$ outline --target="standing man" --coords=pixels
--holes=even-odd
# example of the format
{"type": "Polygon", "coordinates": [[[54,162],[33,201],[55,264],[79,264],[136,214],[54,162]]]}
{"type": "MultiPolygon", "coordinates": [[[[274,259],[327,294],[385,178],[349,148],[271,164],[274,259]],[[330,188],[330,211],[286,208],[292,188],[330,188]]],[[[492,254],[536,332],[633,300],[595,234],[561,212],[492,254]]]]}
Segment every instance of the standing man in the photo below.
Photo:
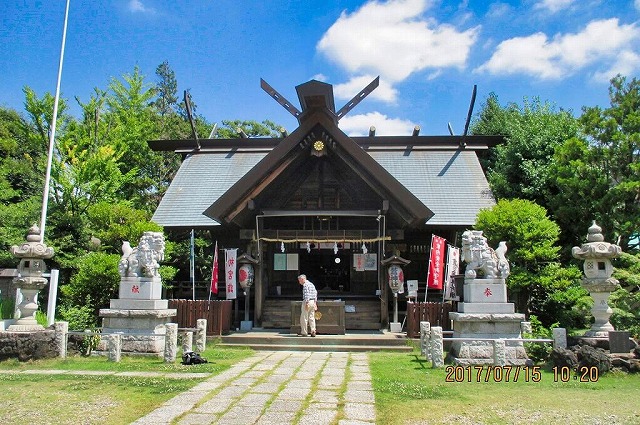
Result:
{"type": "Polygon", "coordinates": [[[311,338],[316,336],[315,312],[317,309],[317,292],[313,283],[306,279],[305,273],[298,276],[298,284],[302,285],[303,297],[300,320],[301,330],[300,336],[306,336],[308,328],[309,326],[311,330],[311,338]]]}

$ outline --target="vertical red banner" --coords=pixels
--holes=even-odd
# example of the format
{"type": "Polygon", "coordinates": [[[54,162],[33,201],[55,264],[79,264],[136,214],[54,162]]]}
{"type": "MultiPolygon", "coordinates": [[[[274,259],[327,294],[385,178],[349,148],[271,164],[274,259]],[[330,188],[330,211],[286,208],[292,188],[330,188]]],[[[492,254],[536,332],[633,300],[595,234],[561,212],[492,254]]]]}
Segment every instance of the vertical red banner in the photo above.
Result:
{"type": "Polygon", "coordinates": [[[427,285],[428,289],[432,289],[443,290],[444,263],[444,258],[446,243],[446,239],[433,235],[432,237],[430,253],[429,266],[427,280],[427,285]]]}

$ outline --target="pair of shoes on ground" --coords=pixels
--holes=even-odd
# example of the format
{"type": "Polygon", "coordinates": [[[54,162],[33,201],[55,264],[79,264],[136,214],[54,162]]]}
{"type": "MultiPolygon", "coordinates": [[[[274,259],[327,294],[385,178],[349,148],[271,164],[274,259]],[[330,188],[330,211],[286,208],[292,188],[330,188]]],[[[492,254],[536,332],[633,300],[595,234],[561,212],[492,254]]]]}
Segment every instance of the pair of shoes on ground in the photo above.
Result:
{"type": "MultiPolygon", "coordinates": [[[[308,336],[308,334],[304,334],[300,333],[296,335],[299,337],[304,337],[308,336]]],[[[311,337],[315,337],[316,335],[315,331],[314,333],[313,331],[310,335],[311,337]]]]}

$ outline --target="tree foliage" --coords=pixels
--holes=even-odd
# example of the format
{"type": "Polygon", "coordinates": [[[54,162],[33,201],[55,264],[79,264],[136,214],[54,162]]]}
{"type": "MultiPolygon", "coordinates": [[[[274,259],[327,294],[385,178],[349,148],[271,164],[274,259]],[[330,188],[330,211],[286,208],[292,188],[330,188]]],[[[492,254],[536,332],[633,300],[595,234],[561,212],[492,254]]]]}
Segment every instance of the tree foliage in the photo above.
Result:
{"type": "Polygon", "coordinates": [[[118,270],[118,263],[121,257],[116,254],[108,254],[97,252],[91,252],[79,258],[77,266],[77,272],[73,274],[68,284],[61,287],[61,292],[65,301],[70,305],[78,306],[87,305],[97,314],[99,308],[108,308],[110,299],[117,298],[120,280],[120,276],[118,270]]]}
{"type": "MultiPolygon", "coordinates": [[[[166,60],[156,68],[156,82],[148,82],[137,67],[120,78],[112,78],[105,89],[95,88],[89,99],[74,98],[82,111],[79,119],[68,115],[67,99],[59,100],[55,146],[52,165],[46,233],[46,243],[54,248],[55,256],[47,265],[60,269],[61,307],[60,314],[80,327],[96,326],[98,309],[109,305],[109,299],[116,297],[119,281],[117,266],[123,240],[136,245],[143,232],[162,230],[150,218],[180,165],[180,157],[172,152],[153,152],[146,141],[157,139],[189,139],[192,132],[186,113],[184,101],[179,101],[177,78],[166,60]]],[[[9,246],[24,242],[26,230],[39,219],[52,120],[54,97],[48,93],[40,96],[25,86],[25,116],[0,106],[0,266],[14,267],[16,262],[9,252],[9,246]]],[[[177,242],[166,240],[165,261],[159,271],[163,280],[172,280],[181,269],[188,269],[188,247],[182,239],[177,242]]],[[[248,136],[279,136],[279,126],[269,121],[230,121],[225,121],[216,137],[239,137],[236,130],[239,126],[248,136]]],[[[205,253],[210,251],[211,239],[196,237],[197,269],[202,276],[212,261],[205,253]]],[[[208,136],[213,126],[203,117],[195,114],[196,106],[192,103],[196,130],[200,138],[208,136]]]]}
{"type": "Polygon", "coordinates": [[[512,200],[501,200],[491,209],[483,210],[479,213],[474,227],[483,230],[490,246],[497,246],[500,241],[505,241],[508,248],[507,256],[511,266],[511,274],[507,281],[511,296],[516,303],[519,312],[534,314],[547,326],[557,321],[568,327],[582,326],[584,322],[588,294],[579,286],[580,271],[574,267],[563,268],[559,262],[559,249],[557,245],[560,229],[557,224],[549,218],[545,209],[531,201],[518,199],[512,200]]]}
{"type": "Polygon", "coordinates": [[[46,147],[39,137],[35,137],[35,128],[31,127],[27,121],[15,111],[0,107],[0,267],[10,267],[15,265],[15,260],[11,255],[9,251],[10,246],[19,244],[24,241],[26,231],[39,217],[43,183],[42,171],[45,167],[46,147]]]}
{"type": "Polygon", "coordinates": [[[555,109],[553,105],[536,98],[530,100],[525,98],[522,106],[512,103],[504,107],[499,104],[498,97],[494,94],[490,94],[471,130],[473,134],[491,134],[504,136],[505,143],[498,145],[486,165],[488,179],[494,194],[498,199],[527,199],[544,206],[548,205],[545,195],[550,178],[548,170],[555,147],[578,134],[578,123],[569,111],[555,109]]]}
{"type": "MultiPolygon", "coordinates": [[[[612,79],[609,90],[610,107],[605,109],[597,107],[584,107],[580,121],[591,147],[590,164],[598,169],[607,180],[608,186],[606,193],[599,201],[601,205],[608,206],[607,214],[600,217],[602,227],[609,235],[618,239],[623,249],[627,249],[631,240],[640,236],[640,80],[634,78],[629,81],[624,77],[618,75],[612,79]]],[[[637,241],[632,244],[632,248],[637,248],[637,241]]]]}

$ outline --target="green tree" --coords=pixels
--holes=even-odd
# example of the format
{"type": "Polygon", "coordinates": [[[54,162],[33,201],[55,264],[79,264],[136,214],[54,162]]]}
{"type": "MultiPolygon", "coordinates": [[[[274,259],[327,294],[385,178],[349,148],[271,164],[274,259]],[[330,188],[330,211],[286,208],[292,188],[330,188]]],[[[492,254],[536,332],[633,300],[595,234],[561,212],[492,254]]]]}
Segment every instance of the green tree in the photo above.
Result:
{"type": "Polygon", "coordinates": [[[42,198],[46,152],[46,145],[42,144],[40,138],[36,136],[34,130],[27,121],[14,110],[0,108],[0,267],[12,267],[16,266],[16,261],[9,251],[10,246],[23,243],[28,228],[39,220],[40,209],[42,198]]]}
{"type": "Polygon", "coordinates": [[[223,126],[217,130],[217,137],[222,138],[235,138],[239,137],[238,129],[241,129],[249,137],[281,137],[281,127],[272,121],[266,120],[259,122],[251,120],[222,120],[223,126]]]}
{"type": "Polygon", "coordinates": [[[507,257],[511,266],[511,273],[507,281],[509,291],[517,306],[518,311],[537,315],[546,327],[557,321],[570,328],[581,324],[580,320],[585,309],[584,298],[587,294],[579,285],[580,272],[574,268],[562,268],[558,262],[559,250],[557,244],[560,228],[549,218],[545,209],[531,201],[518,199],[513,200],[500,200],[493,208],[484,210],[479,213],[474,227],[484,232],[490,246],[497,246],[500,241],[505,241],[508,248],[507,257]],[[575,311],[564,314],[566,309],[572,310],[575,306],[575,311]],[[563,295],[567,290],[572,293],[563,295]]]}
{"type": "Polygon", "coordinates": [[[177,81],[174,73],[169,64],[166,60],[156,68],[156,74],[160,79],[156,85],[156,91],[157,97],[154,103],[160,114],[163,117],[170,114],[175,111],[178,103],[177,92],[177,81]]]}
{"type": "Polygon", "coordinates": [[[87,215],[92,235],[100,240],[101,244],[101,249],[109,253],[122,254],[121,249],[123,241],[130,241],[134,247],[145,231],[162,231],[162,227],[154,223],[149,221],[149,217],[147,212],[132,208],[129,202],[121,200],[114,202],[109,202],[105,200],[92,205],[87,211],[87,215]]]}
{"type": "Polygon", "coordinates": [[[77,266],[77,271],[71,278],[69,284],[61,287],[62,298],[62,304],[76,306],[87,305],[94,311],[96,319],[99,308],[108,308],[110,299],[117,298],[120,279],[118,268],[118,263],[121,257],[116,254],[108,254],[97,252],[91,252],[79,258],[77,266]]]}
{"type": "Polygon", "coordinates": [[[498,145],[485,164],[490,185],[495,196],[499,199],[527,199],[547,207],[546,190],[550,180],[548,169],[555,147],[578,134],[578,124],[570,111],[558,110],[549,102],[542,102],[537,98],[530,100],[525,98],[522,106],[512,103],[504,107],[499,104],[498,97],[492,93],[483,106],[478,118],[471,127],[471,134],[487,134],[504,135],[505,143],[498,145]]]}
{"type": "Polygon", "coordinates": [[[640,234],[640,80],[634,78],[629,81],[623,76],[618,75],[612,79],[609,90],[610,107],[605,109],[598,107],[584,107],[580,122],[591,148],[590,165],[597,168],[608,181],[608,188],[599,201],[602,210],[607,212],[598,218],[602,227],[612,240],[618,240],[618,244],[624,249],[638,249],[638,238],[640,234]]]}

